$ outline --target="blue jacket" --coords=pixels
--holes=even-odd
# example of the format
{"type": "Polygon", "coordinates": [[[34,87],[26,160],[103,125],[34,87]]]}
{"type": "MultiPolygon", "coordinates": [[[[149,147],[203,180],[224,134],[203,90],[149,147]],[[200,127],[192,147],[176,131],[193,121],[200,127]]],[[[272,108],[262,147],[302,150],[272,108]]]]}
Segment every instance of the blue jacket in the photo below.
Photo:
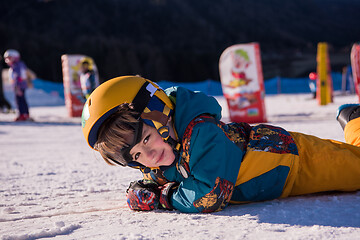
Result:
{"type": "Polygon", "coordinates": [[[9,78],[14,81],[15,86],[21,89],[25,89],[28,87],[27,84],[27,75],[26,70],[27,72],[27,67],[23,62],[19,60],[20,61],[15,62],[10,68],[9,74],[9,78]]]}
{"type": "Polygon", "coordinates": [[[215,99],[200,92],[193,92],[182,87],[166,89],[166,92],[175,103],[174,120],[175,128],[182,143],[182,148],[179,159],[175,160],[176,164],[162,172],[167,181],[174,181],[180,183],[179,187],[172,193],[170,201],[173,207],[183,212],[210,212],[222,210],[231,202],[235,203],[273,199],[282,196],[285,185],[290,185],[293,180],[288,178],[290,170],[297,155],[297,148],[289,133],[280,128],[264,125],[253,127],[245,123],[235,123],[225,124],[221,122],[221,107],[215,99]],[[245,168],[241,167],[243,161],[245,168]],[[254,166],[252,162],[259,164],[254,166]],[[247,154],[251,157],[246,158],[247,154]]]}

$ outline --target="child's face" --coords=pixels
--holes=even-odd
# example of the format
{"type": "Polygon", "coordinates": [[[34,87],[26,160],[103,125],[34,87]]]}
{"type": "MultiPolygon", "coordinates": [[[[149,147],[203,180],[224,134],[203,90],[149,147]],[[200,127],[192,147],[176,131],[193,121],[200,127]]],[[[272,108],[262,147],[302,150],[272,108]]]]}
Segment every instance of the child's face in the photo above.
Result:
{"type": "Polygon", "coordinates": [[[86,72],[88,70],[89,66],[89,64],[85,63],[84,62],[81,66],[81,70],[82,72],[86,72]]]}
{"type": "Polygon", "coordinates": [[[147,167],[151,167],[168,166],[172,164],[175,159],[175,156],[171,146],[162,139],[160,135],[155,128],[144,124],[143,126],[142,137],[139,143],[134,146],[131,150],[130,153],[135,161],[147,167]]]}
{"type": "Polygon", "coordinates": [[[13,66],[14,60],[12,57],[8,57],[6,58],[5,59],[5,63],[6,61],[7,65],[11,67],[12,64],[13,66]]]}

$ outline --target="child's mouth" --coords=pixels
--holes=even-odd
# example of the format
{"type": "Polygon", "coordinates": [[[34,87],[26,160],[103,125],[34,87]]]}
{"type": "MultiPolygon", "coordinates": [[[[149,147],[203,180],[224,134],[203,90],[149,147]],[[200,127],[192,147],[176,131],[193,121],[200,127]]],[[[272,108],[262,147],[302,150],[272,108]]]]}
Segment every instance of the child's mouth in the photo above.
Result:
{"type": "Polygon", "coordinates": [[[163,150],[159,157],[157,161],[155,162],[157,163],[161,163],[163,160],[164,156],[164,152],[163,150]]]}

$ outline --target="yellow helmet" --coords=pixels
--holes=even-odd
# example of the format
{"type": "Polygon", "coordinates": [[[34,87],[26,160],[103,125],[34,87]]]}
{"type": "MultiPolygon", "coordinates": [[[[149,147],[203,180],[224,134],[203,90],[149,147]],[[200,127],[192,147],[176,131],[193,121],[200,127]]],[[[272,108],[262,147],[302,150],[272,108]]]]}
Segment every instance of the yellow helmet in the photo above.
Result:
{"type": "Polygon", "coordinates": [[[164,140],[167,140],[169,134],[163,129],[172,113],[174,108],[174,105],[162,89],[158,85],[151,81],[138,76],[122,76],[107,81],[102,84],[93,91],[85,103],[82,114],[82,128],[84,136],[91,148],[93,149],[98,137],[98,131],[101,125],[111,114],[115,112],[120,105],[124,103],[132,103],[136,111],[138,111],[143,121],[147,124],[156,128],[164,140]]]}

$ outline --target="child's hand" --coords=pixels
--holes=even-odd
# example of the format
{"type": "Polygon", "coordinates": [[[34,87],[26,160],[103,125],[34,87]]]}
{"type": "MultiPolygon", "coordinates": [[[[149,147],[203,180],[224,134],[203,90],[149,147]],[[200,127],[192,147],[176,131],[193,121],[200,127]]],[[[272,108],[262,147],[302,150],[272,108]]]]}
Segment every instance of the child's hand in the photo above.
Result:
{"type": "Polygon", "coordinates": [[[131,182],[129,187],[127,190],[127,202],[130,209],[135,210],[140,210],[145,211],[152,210],[157,208],[159,204],[159,201],[160,191],[157,184],[152,182],[151,183],[147,183],[147,182],[143,180],[138,180],[140,181],[131,182]]]}
{"type": "Polygon", "coordinates": [[[129,187],[127,190],[127,202],[130,209],[135,210],[139,210],[146,211],[155,209],[159,208],[168,209],[173,209],[169,201],[169,197],[172,193],[177,184],[173,182],[169,182],[162,186],[160,186],[154,182],[150,182],[143,180],[138,180],[140,181],[131,182],[129,187]]]}

